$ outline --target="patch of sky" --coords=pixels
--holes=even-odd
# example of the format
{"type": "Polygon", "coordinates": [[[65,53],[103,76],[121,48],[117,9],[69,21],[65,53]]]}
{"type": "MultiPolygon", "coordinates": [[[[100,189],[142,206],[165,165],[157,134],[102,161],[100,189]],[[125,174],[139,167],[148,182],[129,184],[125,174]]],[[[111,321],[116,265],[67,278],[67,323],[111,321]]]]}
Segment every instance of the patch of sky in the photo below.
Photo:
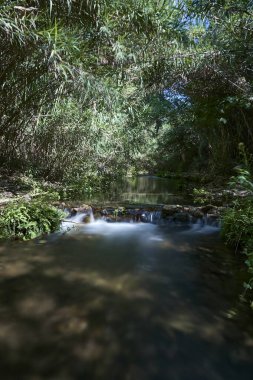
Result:
{"type": "Polygon", "coordinates": [[[187,96],[172,88],[168,88],[163,91],[164,98],[170,102],[173,105],[177,107],[178,106],[190,104],[190,98],[187,96]]]}

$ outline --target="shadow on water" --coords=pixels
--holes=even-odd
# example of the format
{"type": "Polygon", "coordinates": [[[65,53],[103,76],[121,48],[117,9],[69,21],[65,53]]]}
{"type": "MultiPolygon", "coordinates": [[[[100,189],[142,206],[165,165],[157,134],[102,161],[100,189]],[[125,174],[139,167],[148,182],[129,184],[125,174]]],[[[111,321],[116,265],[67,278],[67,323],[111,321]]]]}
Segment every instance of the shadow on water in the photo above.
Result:
{"type": "Polygon", "coordinates": [[[0,333],[1,355],[1,371],[5,379],[80,379],[84,378],[105,379],[192,379],[194,373],[194,379],[251,379],[253,366],[251,362],[253,342],[251,331],[247,331],[249,321],[237,305],[241,282],[237,275],[238,260],[222,247],[217,236],[186,239],[183,231],[174,231],[168,236],[167,231],[159,231],[159,227],[151,226],[148,230],[130,234],[131,241],[123,235],[114,240],[111,235],[79,234],[61,239],[53,244],[37,245],[33,243],[21,244],[17,253],[17,245],[1,247],[1,285],[0,289],[1,305],[0,333]],[[144,234],[142,240],[138,233],[144,234]]]}
{"type": "Polygon", "coordinates": [[[81,231],[44,242],[14,243],[0,246],[0,363],[1,377],[5,380],[70,380],[74,379],[143,380],[155,379],[186,380],[228,380],[252,380],[253,329],[251,321],[252,315],[247,306],[239,301],[244,274],[239,257],[230,252],[221,242],[217,229],[210,230],[209,226],[199,229],[176,225],[128,224],[108,224],[100,222],[85,226],[81,231]]]}

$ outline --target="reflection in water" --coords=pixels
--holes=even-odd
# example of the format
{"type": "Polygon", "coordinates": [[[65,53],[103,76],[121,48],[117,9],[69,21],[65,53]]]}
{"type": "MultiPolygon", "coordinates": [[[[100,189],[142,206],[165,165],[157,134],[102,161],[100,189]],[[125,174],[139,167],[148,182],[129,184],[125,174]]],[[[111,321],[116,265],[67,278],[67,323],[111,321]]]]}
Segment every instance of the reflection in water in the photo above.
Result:
{"type": "Polygon", "coordinates": [[[109,202],[138,204],[142,203],[149,204],[174,204],[178,203],[182,204],[186,199],[179,193],[182,187],[182,183],[178,180],[168,179],[146,176],[137,176],[139,177],[127,178],[120,183],[116,183],[115,186],[112,186],[110,194],[98,194],[90,199],[86,199],[87,202],[106,204],[109,200],[109,202]]]}
{"type": "Polygon", "coordinates": [[[191,227],[182,225],[162,224],[107,223],[100,221],[82,227],[74,232],[46,242],[13,243],[0,246],[0,363],[1,377],[5,380],[71,380],[75,379],[130,380],[228,380],[252,380],[253,329],[251,321],[252,315],[247,305],[240,302],[239,297],[245,272],[238,257],[224,247],[215,228],[208,226],[191,227]]]}

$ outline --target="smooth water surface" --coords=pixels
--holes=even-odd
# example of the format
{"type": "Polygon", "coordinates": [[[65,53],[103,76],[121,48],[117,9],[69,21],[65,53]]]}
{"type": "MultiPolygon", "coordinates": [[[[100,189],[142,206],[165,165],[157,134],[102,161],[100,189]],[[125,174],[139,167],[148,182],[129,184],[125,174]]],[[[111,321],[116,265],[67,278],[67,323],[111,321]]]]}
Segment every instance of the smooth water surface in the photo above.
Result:
{"type": "Polygon", "coordinates": [[[119,183],[112,185],[109,193],[100,193],[93,197],[85,199],[88,202],[105,204],[114,202],[117,203],[146,204],[173,204],[178,203],[182,204],[186,201],[185,194],[183,198],[181,191],[184,183],[180,180],[161,178],[153,176],[146,176],[141,176],[126,178],[119,183]]]}
{"type": "Polygon", "coordinates": [[[247,303],[240,301],[246,271],[240,256],[236,255],[224,246],[219,237],[219,230],[213,226],[136,223],[107,223],[103,221],[96,221],[65,234],[52,236],[46,241],[7,244],[0,246],[0,377],[5,380],[70,380],[74,379],[133,380],[239,380],[251,380],[253,376],[253,336],[252,313],[247,303]]]}

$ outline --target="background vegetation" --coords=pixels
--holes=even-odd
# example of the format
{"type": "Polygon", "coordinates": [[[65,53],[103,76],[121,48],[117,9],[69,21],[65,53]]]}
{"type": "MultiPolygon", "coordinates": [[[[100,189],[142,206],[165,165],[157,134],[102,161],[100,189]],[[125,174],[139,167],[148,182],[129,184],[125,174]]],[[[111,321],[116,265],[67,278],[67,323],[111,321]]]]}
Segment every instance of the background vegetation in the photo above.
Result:
{"type": "Polygon", "coordinates": [[[117,0],[50,0],[46,1],[28,0],[13,1],[7,0],[0,3],[0,158],[1,170],[8,173],[16,171],[53,181],[82,184],[88,189],[125,173],[129,170],[145,170],[163,173],[174,171],[208,171],[226,176],[240,160],[239,143],[243,143],[250,157],[253,152],[252,118],[253,114],[253,45],[252,2],[244,0],[187,1],[159,0],[128,0],[124,2],[117,0]]]}

